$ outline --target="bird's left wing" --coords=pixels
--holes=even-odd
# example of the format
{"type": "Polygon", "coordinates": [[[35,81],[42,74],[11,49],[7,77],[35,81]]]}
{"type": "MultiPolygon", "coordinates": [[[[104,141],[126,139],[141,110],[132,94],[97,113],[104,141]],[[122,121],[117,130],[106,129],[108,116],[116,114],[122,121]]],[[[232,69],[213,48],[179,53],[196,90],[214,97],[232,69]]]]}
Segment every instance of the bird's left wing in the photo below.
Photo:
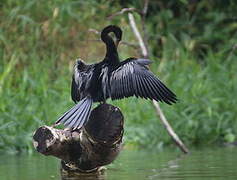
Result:
{"type": "Polygon", "coordinates": [[[89,82],[92,75],[93,70],[93,65],[89,65],[85,64],[83,60],[79,59],[78,59],[75,64],[74,67],[74,72],[72,77],[71,90],[71,96],[72,100],[76,103],[80,101],[81,99],[85,97],[85,92],[84,92],[88,83],[89,82]]]}
{"type": "MultiPolygon", "coordinates": [[[[80,100],[80,96],[79,87],[79,83],[76,83],[74,75],[73,74],[71,85],[71,96],[72,100],[76,103],[80,100]]],[[[82,81],[81,77],[80,80],[78,82],[82,81]]]]}
{"type": "Polygon", "coordinates": [[[111,74],[110,79],[110,93],[111,99],[120,99],[125,97],[129,97],[134,95],[138,97],[153,99],[157,101],[165,102],[169,104],[175,103],[177,100],[176,95],[163,84],[146,66],[152,62],[147,59],[134,59],[129,58],[121,63],[111,74]]]}

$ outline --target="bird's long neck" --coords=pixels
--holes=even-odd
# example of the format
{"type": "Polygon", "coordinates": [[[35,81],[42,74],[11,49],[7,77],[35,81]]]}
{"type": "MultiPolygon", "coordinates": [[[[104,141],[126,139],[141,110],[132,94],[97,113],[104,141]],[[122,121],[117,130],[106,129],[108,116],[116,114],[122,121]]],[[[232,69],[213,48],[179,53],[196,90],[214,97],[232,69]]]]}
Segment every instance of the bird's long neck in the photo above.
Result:
{"type": "Polygon", "coordinates": [[[113,40],[108,34],[108,32],[104,32],[103,34],[102,32],[101,38],[106,45],[106,54],[104,60],[104,61],[110,64],[118,64],[119,62],[119,58],[116,45],[115,44],[113,40]]]}

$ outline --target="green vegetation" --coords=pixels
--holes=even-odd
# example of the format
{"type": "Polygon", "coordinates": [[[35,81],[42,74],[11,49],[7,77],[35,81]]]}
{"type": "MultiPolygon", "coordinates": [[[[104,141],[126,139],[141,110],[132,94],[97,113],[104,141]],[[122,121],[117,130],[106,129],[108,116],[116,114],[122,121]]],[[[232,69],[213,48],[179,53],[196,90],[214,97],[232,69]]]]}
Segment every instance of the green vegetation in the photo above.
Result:
{"type": "MultiPolygon", "coordinates": [[[[104,44],[98,41],[92,41],[100,38],[94,33],[87,30],[91,28],[101,30],[105,25],[114,24],[121,26],[124,31],[124,41],[136,43],[136,39],[130,29],[126,14],[118,16],[111,20],[105,18],[124,7],[142,7],[141,3],[119,1],[113,2],[102,0],[75,1],[63,0],[51,1],[23,0],[19,1],[11,0],[2,0],[0,4],[0,135],[0,149],[9,152],[32,151],[31,139],[33,131],[38,127],[44,124],[50,125],[65,111],[73,105],[70,98],[70,91],[71,71],[75,58],[80,57],[88,62],[99,61],[104,57],[104,44]]],[[[235,96],[237,91],[237,60],[236,46],[237,38],[237,17],[232,15],[237,11],[237,3],[233,1],[218,1],[213,2],[203,0],[190,3],[186,0],[175,1],[151,1],[146,21],[147,30],[149,34],[148,41],[153,61],[152,69],[178,96],[180,102],[173,106],[161,104],[167,118],[184,142],[189,145],[212,144],[237,141],[237,125],[236,121],[237,111],[237,101],[235,96]]],[[[173,143],[160,123],[151,102],[133,98],[112,102],[121,108],[125,116],[125,140],[128,147],[160,148],[173,143]]],[[[122,60],[129,56],[140,56],[135,49],[122,44],[119,49],[122,60]]],[[[135,17],[140,21],[139,15],[135,17]]]]}

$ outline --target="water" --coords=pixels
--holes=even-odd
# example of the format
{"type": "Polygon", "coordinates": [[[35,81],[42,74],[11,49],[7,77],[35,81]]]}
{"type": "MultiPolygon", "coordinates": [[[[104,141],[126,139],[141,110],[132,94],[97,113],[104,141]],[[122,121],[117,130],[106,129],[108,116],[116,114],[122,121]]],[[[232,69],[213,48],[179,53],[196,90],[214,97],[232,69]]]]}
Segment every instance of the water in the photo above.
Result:
{"type": "MultiPolygon", "coordinates": [[[[182,153],[169,151],[163,152],[144,152],[123,150],[117,160],[113,164],[108,166],[105,174],[98,177],[92,176],[85,176],[78,179],[122,180],[142,180],[146,179],[151,180],[181,180],[185,179],[190,180],[213,180],[220,179],[237,180],[237,147],[233,148],[216,148],[192,151],[191,155],[183,155],[182,153]]],[[[0,179],[3,180],[46,180],[61,179],[59,171],[60,168],[58,160],[52,157],[46,157],[38,154],[31,156],[23,155],[17,156],[5,155],[7,156],[0,155],[0,179]]],[[[76,178],[68,178],[72,180],[76,178]]]]}

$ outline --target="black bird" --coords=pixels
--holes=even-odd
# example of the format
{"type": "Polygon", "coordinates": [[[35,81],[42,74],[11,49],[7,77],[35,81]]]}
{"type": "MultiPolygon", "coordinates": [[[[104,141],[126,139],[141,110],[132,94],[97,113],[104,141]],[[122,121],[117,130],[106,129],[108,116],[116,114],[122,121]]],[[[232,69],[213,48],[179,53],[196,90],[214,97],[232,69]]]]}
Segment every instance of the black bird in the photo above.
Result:
{"type": "Polygon", "coordinates": [[[111,25],[104,28],[101,33],[101,39],[106,45],[106,53],[105,58],[101,62],[89,65],[85,64],[82,60],[77,60],[74,69],[74,73],[72,77],[71,92],[71,98],[77,104],[59,118],[56,124],[63,124],[67,127],[74,129],[80,129],[88,120],[93,102],[101,102],[105,103],[107,98],[111,98],[112,100],[125,98],[127,97],[134,96],[154,100],[171,104],[177,101],[176,95],[163,84],[146,66],[152,62],[150,60],[146,59],[129,58],[121,62],[120,62],[117,50],[117,46],[122,38],[122,32],[120,28],[113,25],[111,25]],[[116,41],[108,34],[112,32],[115,33],[116,41]]]}

